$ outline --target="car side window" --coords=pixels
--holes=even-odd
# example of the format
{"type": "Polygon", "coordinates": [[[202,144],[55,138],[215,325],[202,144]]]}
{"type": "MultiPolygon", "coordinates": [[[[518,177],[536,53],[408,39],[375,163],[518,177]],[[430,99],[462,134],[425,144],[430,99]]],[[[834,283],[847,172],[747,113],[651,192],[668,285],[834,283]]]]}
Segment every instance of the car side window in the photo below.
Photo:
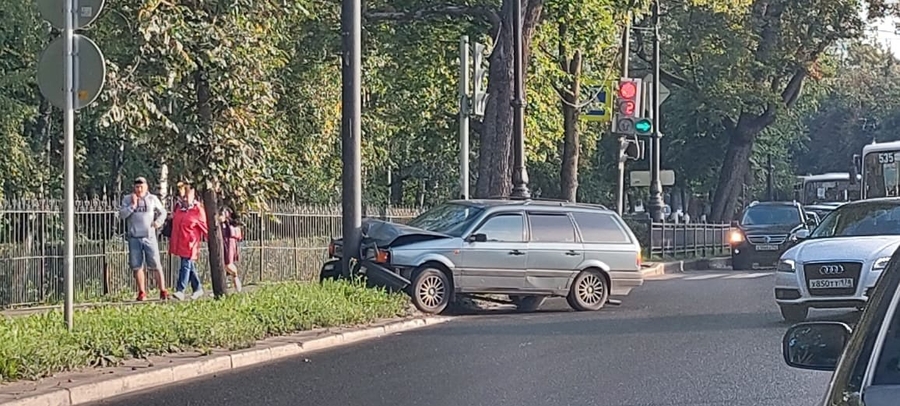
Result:
{"type": "Polygon", "coordinates": [[[533,213],[528,213],[529,221],[531,225],[531,241],[538,242],[552,242],[563,243],[576,241],[575,231],[574,226],[568,215],[564,213],[557,214],[533,213]]]}
{"type": "Polygon", "coordinates": [[[574,212],[573,216],[581,232],[584,243],[630,243],[630,239],[616,220],[610,214],[600,213],[574,212]]]}
{"type": "Polygon", "coordinates": [[[485,234],[489,242],[524,242],[524,222],[522,214],[500,214],[491,217],[481,225],[476,233],[485,234]]]}

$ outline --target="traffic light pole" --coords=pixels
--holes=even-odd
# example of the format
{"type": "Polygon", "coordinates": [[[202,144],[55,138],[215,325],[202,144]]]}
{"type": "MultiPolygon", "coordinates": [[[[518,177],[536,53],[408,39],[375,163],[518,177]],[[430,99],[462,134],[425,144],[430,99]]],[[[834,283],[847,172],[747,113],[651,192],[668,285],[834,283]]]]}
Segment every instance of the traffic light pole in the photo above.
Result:
{"type": "Polygon", "coordinates": [[[660,92],[660,45],[659,22],[659,0],[653,1],[652,16],[652,22],[654,31],[653,42],[654,53],[653,58],[653,72],[654,70],[651,103],[654,122],[652,136],[652,152],[650,164],[651,169],[650,199],[648,204],[653,221],[662,221],[664,216],[663,210],[664,204],[662,193],[662,187],[660,179],[661,149],[661,145],[660,141],[661,137],[660,128],[661,119],[659,98],[660,92]]]}
{"type": "Polygon", "coordinates": [[[513,109],[513,123],[514,165],[512,177],[513,186],[511,196],[518,198],[530,198],[529,181],[525,161],[525,142],[524,113],[525,105],[523,59],[523,48],[522,33],[523,18],[521,6],[521,1],[515,0],[510,8],[513,25],[513,37],[514,59],[513,68],[514,84],[512,105],[513,109]]]}
{"type": "Polygon", "coordinates": [[[469,79],[469,40],[468,36],[462,36],[460,42],[460,58],[459,119],[460,155],[460,197],[465,200],[469,200],[469,103],[468,99],[469,79]]]}
{"type": "MultiPolygon", "coordinates": [[[[625,137],[619,134],[618,141],[619,152],[618,159],[618,173],[617,196],[617,213],[621,216],[624,211],[624,196],[625,164],[627,159],[624,152],[625,146],[625,137]]],[[[626,23],[623,35],[623,40],[622,77],[629,77],[630,36],[631,26],[631,15],[629,11],[626,16],[626,23]]]]}

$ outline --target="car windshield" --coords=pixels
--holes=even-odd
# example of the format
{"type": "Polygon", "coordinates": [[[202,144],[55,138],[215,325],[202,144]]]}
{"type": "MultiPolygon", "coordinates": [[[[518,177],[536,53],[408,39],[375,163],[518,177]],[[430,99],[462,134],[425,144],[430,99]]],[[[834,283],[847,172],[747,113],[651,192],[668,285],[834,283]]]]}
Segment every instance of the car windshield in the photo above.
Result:
{"type": "Polygon", "coordinates": [[[445,234],[456,237],[461,237],[469,225],[483,212],[483,208],[473,206],[454,203],[445,203],[429,210],[423,213],[408,223],[409,226],[415,227],[434,232],[445,234]]]}
{"type": "Polygon", "coordinates": [[[838,208],[825,218],[821,224],[811,233],[811,238],[862,236],[887,235],[900,235],[900,201],[892,202],[866,203],[838,208]]]}
{"type": "Polygon", "coordinates": [[[742,225],[788,225],[799,224],[803,222],[799,209],[793,206],[766,206],[758,206],[750,207],[745,213],[741,222],[742,225]]]}

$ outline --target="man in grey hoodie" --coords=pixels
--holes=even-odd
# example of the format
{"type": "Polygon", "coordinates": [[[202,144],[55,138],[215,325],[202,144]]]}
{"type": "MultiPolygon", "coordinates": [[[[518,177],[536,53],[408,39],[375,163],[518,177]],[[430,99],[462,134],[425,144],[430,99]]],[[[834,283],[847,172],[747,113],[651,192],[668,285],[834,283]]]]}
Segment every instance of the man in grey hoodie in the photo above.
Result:
{"type": "Polygon", "coordinates": [[[143,301],[146,297],[146,286],[144,269],[157,272],[157,282],[160,293],[160,299],[164,300],[169,298],[161,268],[161,264],[157,233],[164,223],[167,214],[164,206],[157,196],[149,193],[147,181],[144,177],[137,177],[134,182],[134,192],[124,197],[119,213],[121,218],[127,222],[127,238],[129,253],[129,264],[134,273],[139,292],[136,301],[143,301]]]}

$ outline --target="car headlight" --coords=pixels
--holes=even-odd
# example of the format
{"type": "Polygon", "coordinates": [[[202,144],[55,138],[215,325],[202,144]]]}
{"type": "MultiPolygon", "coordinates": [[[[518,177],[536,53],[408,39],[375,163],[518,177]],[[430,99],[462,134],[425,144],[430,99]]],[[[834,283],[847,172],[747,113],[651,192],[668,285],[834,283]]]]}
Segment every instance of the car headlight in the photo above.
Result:
{"type": "Polygon", "coordinates": [[[729,234],[729,242],[732,244],[738,244],[744,241],[744,237],[743,233],[739,230],[732,230],[729,234]]]}
{"type": "Polygon", "coordinates": [[[873,270],[884,270],[887,266],[888,263],[890,259],[890,257],[882,257],[884,258],[880,258],[875,261],[873,266],[873,270]]]}
{"type": "Polygon", "coordinates": [[[778,272],[786,272],[791,273],[795,272],[795,262],[791,259],[779,260],[776,270],[778,272]]]}

